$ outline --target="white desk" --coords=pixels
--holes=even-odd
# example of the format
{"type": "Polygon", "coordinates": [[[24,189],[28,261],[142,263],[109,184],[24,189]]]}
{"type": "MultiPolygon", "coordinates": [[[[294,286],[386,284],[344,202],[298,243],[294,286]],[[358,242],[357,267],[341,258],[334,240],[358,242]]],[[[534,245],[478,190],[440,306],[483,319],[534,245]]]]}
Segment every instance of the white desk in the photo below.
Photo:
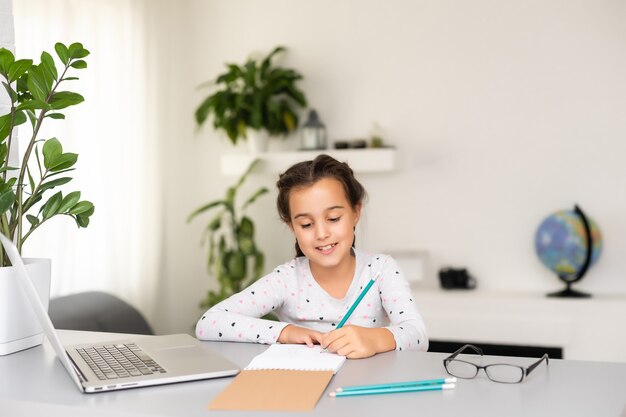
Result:
{"type": "MultiPolygon", "coordinates": [[[[480,374],[475,380],[459,380],[455,391],[394,394],[361,397],[333,398],[324,395],[312,414],[325,417],[370,416],[479,416],[483,417],[548,416],[584,416],[621,417],[626,411],[626,363],[617,363],[553,360],[548,367],[537,368],[523,384],[510,385],[493,383],[480,374]]],[[[43,415],[47,417],[100,416],[183,416],[187,417],[212,415],[233,417],[254,414],[239,412],[209,412],[206,405],[230,383],[230,378],[95,394],[81,394],[72,383],[48,344],[0,358],[0,417],[14,417],[43,415]]],[[[442,361],[446,354],[410,352],[387,352],[365,360],[348,360],[341,370],[332,380],[327,391],[339,386],[391,381],[412,380],[446,376],[442,361]]],[[[209,343],[210,346],[243,367],[257,354],[267,347],[262,345],[230,343],[209,343]]],[[[101,333],[60,331],[62,339],[67,343],[101,340],[112,336],[101,333]]],[[[506,358],[513,363],[528,364],[531,360],[523,358],[506,358]]],[[[280,413],[280,416],[300,416],[304,413],[280,413]]],[[[257,413],[261,415],[272,415],[277,413],[257,413]]]]}

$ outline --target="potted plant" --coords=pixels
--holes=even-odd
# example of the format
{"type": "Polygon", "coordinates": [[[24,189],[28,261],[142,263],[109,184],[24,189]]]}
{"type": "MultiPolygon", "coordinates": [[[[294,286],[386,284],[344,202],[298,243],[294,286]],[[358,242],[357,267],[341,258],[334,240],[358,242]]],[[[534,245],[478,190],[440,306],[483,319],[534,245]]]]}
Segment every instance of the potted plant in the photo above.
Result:
{"type": "MultiPolygon", "coordinates": [[[[83,96],[74,92],[60,90],[69,80],[77,80],[69,73],[88,67],[84,59],[90,52],[79,43],[74,43],[68,46],[57,42],[55,50],[61,64],[58,68],[54,58],[47,52],[42,52],[39,65],[28,59],[17,60],[9,50],[0,47],[0,79],[9,98],[10,112],[0,116],[0,232],[14,241],[21,254],[24,242],[38,229],[53,218],[61,215],[71,217],[79,228],[87,227],[94,208],[93,203],[81,199],[81,192],[75,191],[64,194],[56,189],[72,180],[68,173],[73,170],[78,158],[77,154],[64,151],[59,140],[55,138],[43,139],[37,137],[45,120],[65,119],[62,109],[84,102],[83,96]],[[31,132],[19,167],[11,166],[9,162],[12,147],[17,146],[14,128],[27,122],[31,125],[31,132]]],[[[0,354],[5,354],[40,344],[43,337],[40,327],[13,275],[14,271],[4,251],[0,247],[0,305],[3,310],[0,316],[0,354]]],[[[45,305],[48,301],[50,280],[50,259],[26,259],[25,263],[45,305]]]]}
{"type": "Polygon", "coordinates": [[[208,254],[207,265],[210,273],[216,277],[219,284],[219,291],[210,291],[201,303],[201,307],[205,309],[218,303],[231,295],[240,291],[260,277],[263,272],[264,262],[264,255],[258,248],[255,242],[254,234],[255,230],[253,221],[244,214],[245,210],[261,196],[268,192],[267,187],[262,187],[248,197],[239,208],[236,201],[237,193],[247,177],[259,160],[254,160],[243,175],[239,179],[236,184],[228,188],[223,199],[213,201],[202,206],[189,215],[188,222],[200,214],[217,209],[217,212],[208,223],[206,230],[208,241],[208,254]]]}
{"type": "Polygon", "coordinates": [[[280,52],[285,51],[284,47],[278,46],[260,63],[250,58],[243,65],[227,64],[228,70],[209,83],[217,90],[204,99],[195,112],[195,119],[199,128],[212,116],[214,128],[225,132],[234,146],[239,139],[251,139],[251,148],[253,152],[265,151],[267,147],[267,140],[257,146],[251,138],[285,135],[295,130],[298,125],[297,107],[306,107],[306,99],[304,93],[296,87],[296,82],[304,77],[295,70],[272,65],[272,58],[280,52]]]}

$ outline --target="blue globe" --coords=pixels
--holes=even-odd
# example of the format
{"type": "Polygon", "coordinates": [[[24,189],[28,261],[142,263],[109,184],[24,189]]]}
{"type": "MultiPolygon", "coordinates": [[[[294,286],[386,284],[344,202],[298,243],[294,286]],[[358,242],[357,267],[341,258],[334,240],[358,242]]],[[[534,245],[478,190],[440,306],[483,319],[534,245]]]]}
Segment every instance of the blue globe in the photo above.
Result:
{"type": "MultiPolygon", "coordinates": [[[[535,250],[541,261],[545,266],[561,277],[577,275],[585,263],[587,252],[587,240],[584,225],[579,215],[573,210],[561,210],[550,215],[542,221],[535,235],[535,250]]],[[[587,216],[593,242],[591,262],[589,266],[593,265],[598,259],[602,250],[602,236],[596,223],[587,216]]]]}

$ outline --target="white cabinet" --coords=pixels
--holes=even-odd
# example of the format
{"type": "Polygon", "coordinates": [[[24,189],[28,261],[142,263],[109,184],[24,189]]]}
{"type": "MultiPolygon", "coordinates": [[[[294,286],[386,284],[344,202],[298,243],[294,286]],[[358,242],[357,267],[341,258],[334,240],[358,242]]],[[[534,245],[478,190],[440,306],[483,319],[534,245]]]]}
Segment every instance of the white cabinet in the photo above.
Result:
{"type": "Polygon", "coordinates": [[[550,298],[538,293],[493,292],[478,290],[426,290],[414,289],[413,293],[420,312],[425,321],[430,339],[443,341],[468,342],[530,346],[559,347],[563,349],[563,359],[591,360],[626,362],[626,297],[597,295],[589,299],[564,299],[550,298]]]}

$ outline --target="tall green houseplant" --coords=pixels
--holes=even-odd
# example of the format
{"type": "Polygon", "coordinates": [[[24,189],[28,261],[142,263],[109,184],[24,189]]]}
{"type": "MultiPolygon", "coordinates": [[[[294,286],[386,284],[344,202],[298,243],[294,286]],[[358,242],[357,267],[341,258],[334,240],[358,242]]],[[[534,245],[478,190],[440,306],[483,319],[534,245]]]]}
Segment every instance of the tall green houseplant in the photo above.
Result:
{"type": "Polygon", "coordinates": [[[243,65],[227,64],[228,71],[219,75],[214,82],[207,83],[217,90],[204,99],[195,112],[195,119],[199,128],[212,116],[214,128],[225,132],[232,143],[236,144],[238,140],[247,138],[247,129],[266,130],[270,136],[278,136],[287,134],[295,130],[298,125],[297,109],[307,105],[304,93],[295,84],[303,78],[300,73],[292,69],[274,66],[272,60],[276,54],[285,51],[284,47],[278,46],[260,62],[249,58],[243,65]]]}
{"type": "Polygon", "coordinates": [[[208,241],[208,252],[207,265],[210,273],[216,277],[219,284],[219,291],[209,291],[201,303],[201,308],[208,308],[243,289],[260,277],[263,272],[264,264],[264,256],[255,243],[255,228],[252,219],[245,215],[245,210],[261,196],[269,192],[266,187],[262,187],[248,197],[241,206],[237,206],[237,194],[249,174],[259,161],[255,160],[233,186],[228,188],[223,199],[217,200],[207,203],[190,214],[188,218],[188,223],[197,216],[206,212],[217,210],[207,225],[206,230],[208,241]]]}
{"type": "MultiPolygon", "coordinates": [[[[67,173],[73,171],[78,158],[77,154],[63,151],[63,147],[57,138],[42,139],[38,136],[44,121],[64,119],[65,115],[60,111],[85,101],[80,94],[60,89],[69,81],[79,79],[69,74],[87,67],[85,59],[90,53],[79,42],[68,46],[58,42],[54,48],[61,63],[58,67],[50,53],[43,51],[38,65],[30,59],[16,59],[9,50],[0,47],[0,80],[10,100],[10,112],[0,117],[0,232],[15,241],[20,253],[24,243],[32,233],[55,216],[61,215],[71,217],[79,228],[87,227],[95,208],[91,202],[81,199],[80,190],[63,194],[60,190],[53,194],[53,190],[73,180],[67,173]],[[9,156],[15,141],[14,128],[27,122],[31,125],[31,133],[19,167],[9,166],[9,156]]],[[[6,266],[10,264],[4,253],[0,255],[0,266],[6,266]]]]}

